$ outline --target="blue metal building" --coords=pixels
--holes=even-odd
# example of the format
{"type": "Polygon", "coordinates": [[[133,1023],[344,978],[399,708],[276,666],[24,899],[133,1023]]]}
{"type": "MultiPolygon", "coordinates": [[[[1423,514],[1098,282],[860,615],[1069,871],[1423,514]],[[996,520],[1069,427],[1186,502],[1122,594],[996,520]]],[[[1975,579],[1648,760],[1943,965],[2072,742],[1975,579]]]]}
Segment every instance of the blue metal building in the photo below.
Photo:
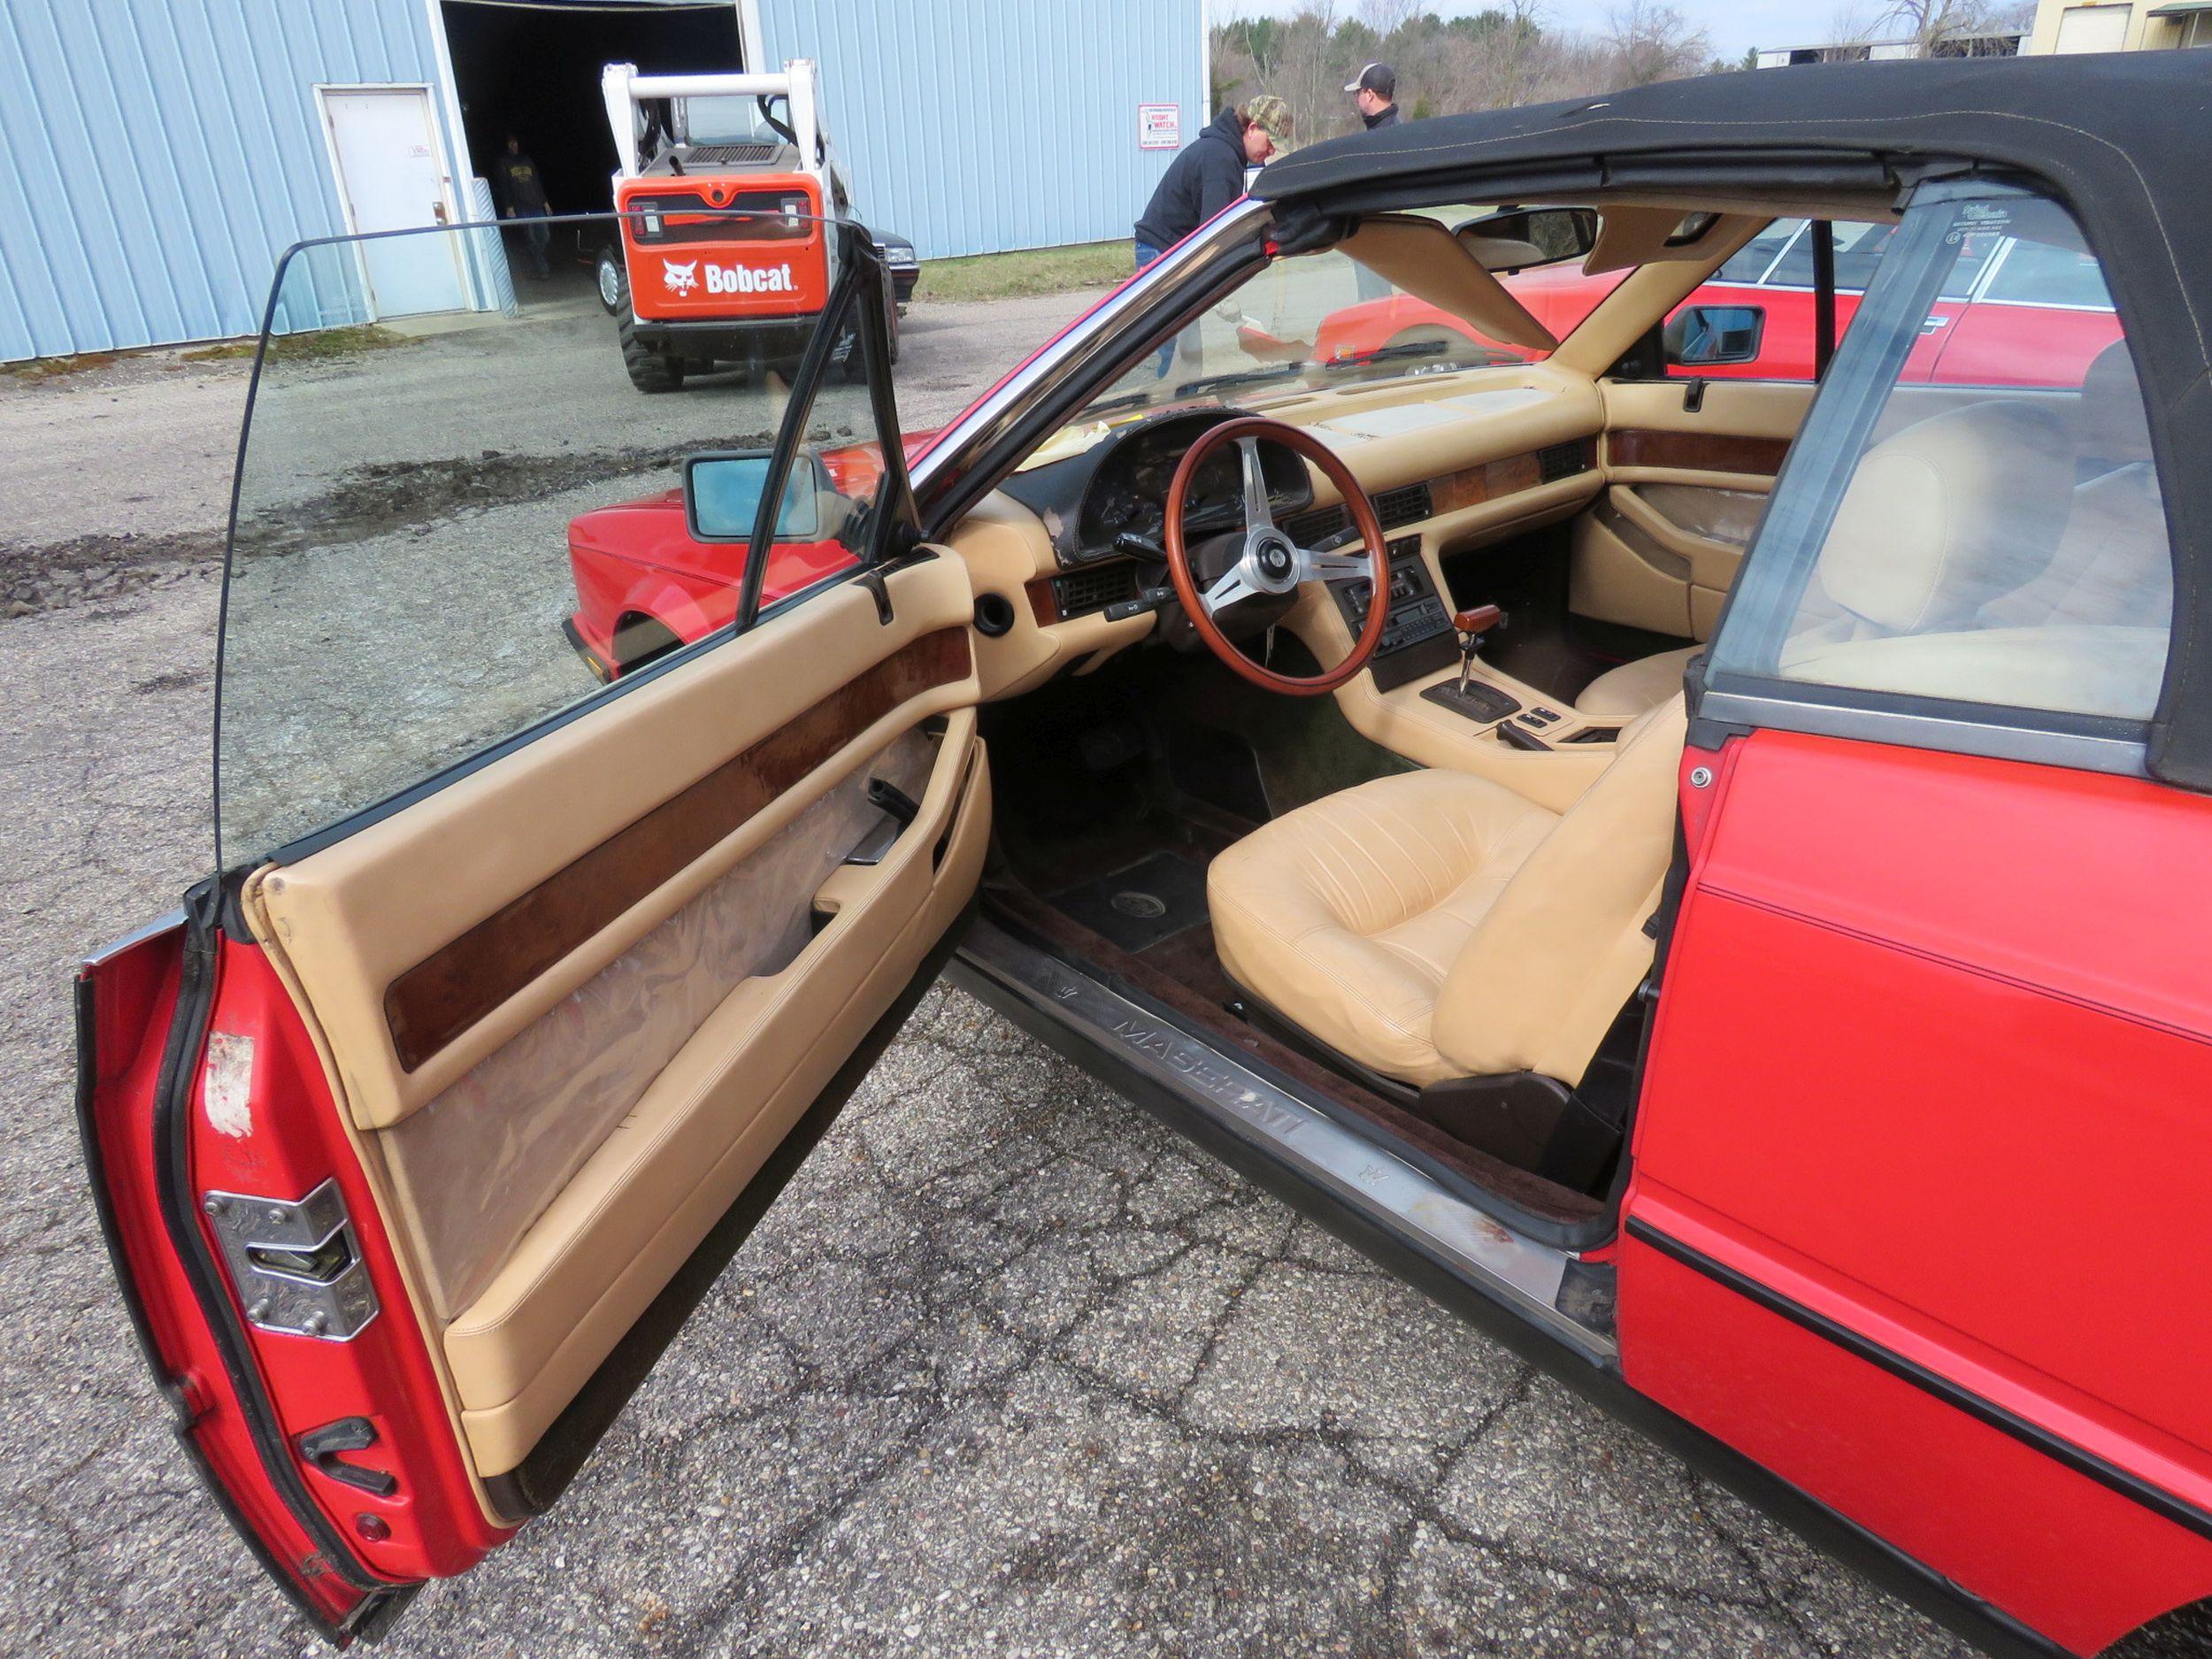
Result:
{"type": "MultiPolygon", "coordinates": [[[[810,57],[820,65],[827,119],[853,175],[862,218],[913,240],[924,259],[1123,237],[1169,158],[1207,119],[1204,0],[5,0],[0,6],[0,360],[227,337],[254,330],[281,250],[302,239],[488,215],[487,173],[507,124],[533,120],[549,181],[562,162],[572,182],[556,210],[604,208],[604,172],[573,149],[604,127],[595,89],[599,63],[623,58],[649,70],[723,70],[810,57]]],[[[457,267],[451,290],[332,297],[331,321],[486,302],[482,272],[457,267]]]]}

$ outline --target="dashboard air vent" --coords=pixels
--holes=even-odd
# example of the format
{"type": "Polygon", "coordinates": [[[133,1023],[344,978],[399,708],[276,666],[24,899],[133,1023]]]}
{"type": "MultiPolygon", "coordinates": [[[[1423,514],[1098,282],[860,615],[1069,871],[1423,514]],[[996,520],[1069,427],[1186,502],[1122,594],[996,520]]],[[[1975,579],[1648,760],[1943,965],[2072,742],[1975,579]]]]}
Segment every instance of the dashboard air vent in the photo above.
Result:
{"type": "Polygon", "coordinates": [[[1312,548],[1344,530],[1348,526],[1348,517],[1344,508],[1340,505],[1316,509],[1296,514],[1285,520],[1282,528],[1294,542],[1302,548],[1312,548]]]}
{"type": "Polygon", "coordinates": [[[1138,597],[1139,587],[1136,565],[1127,563],[1118,563],[1086,569],[1056,578],[1053,585],[1060,615],[1066,618],[1095,612],[1115,603],[1138,597]]]}
{"type": "Polygon", "coordinates": [[[1432,500],[1428,483],[1421,482],[1379,493],[1372,498],[1382,527],[1386,531],[1424,521],[1432,516],[1432,500]]]}
{"type": "Polygon", "coordinates": [[[1586,439],[1567,442],[1545,448],[1538,452],[1541,483],[1549,483],[1589,471],[1593,465],[1592,442],[1586,439]]]}

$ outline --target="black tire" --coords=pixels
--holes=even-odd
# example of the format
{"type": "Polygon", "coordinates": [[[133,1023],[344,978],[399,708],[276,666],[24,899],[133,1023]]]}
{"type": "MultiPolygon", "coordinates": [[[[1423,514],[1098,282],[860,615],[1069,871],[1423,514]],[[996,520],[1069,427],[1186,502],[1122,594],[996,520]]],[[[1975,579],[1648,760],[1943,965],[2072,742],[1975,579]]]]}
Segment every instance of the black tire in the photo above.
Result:
{"type": "Polygon", "coordinates": [[[595,271],[595,284],[602,304],[610,315],[619,317],[628,311],[630,305],[629,288],[625,264],[617,250],[611,247],[602,246],[597,254],[595,271]]]}
{"type": "Polygon", "coordinates": [[[631,382],[639,390],[649,396],[680,389],[686,368],[682,360],[672,353],[640,338],[633,318],[626,314],[619,319],[618,332],[623,360],[631,382]]]}

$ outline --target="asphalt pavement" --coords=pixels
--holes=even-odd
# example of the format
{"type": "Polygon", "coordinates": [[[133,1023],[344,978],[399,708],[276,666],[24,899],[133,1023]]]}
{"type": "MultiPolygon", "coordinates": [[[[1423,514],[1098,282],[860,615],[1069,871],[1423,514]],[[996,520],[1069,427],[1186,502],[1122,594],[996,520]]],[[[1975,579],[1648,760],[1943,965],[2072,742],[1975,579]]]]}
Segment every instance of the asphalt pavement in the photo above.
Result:
{"type": "MultiPolygon", "coordinates": [[[[1958,1645],[1379,1271],[967,998],[939,987],[740,1255],[557,1509],[467,1579],[426,1589],[384,1648],[394,1655],[1939,1655],[1958,1645]]],[[[0,672],[9,688],[0,824],[0,1630],[11,1652],[278,1655],[321,1651],[265,1584],[171,1445],[101,1253],[74,1145],[67,973],[81,952],[168,906],[211,859],[206,768],[218,583],[210,559],[244,379],[239,366],[156,357],[41,386],[0,385],[0,672]]],[[[940,422],[1084,303],[1082,296],[915,310],[899,391],[910,425],[940,422]]],[[[663,413],[634,406],[627,441],[648,444],[663,413]]]]}

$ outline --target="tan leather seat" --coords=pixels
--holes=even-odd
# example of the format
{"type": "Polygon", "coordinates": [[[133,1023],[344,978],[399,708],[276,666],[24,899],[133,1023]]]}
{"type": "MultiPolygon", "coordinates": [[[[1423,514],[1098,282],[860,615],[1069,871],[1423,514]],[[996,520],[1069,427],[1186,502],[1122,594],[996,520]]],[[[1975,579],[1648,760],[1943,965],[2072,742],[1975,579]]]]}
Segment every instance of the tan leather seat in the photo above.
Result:
{"type": "Polygon", "coordinates": [[[1633,718],[1656,707],[1682,691],[1684,672],[1690,660],[1705,648],[1694,646],[1625,663],[1598,676],[1575,699],[1576,710],[1590,718],[1610,719],[1633,718]]]}
{"type": "Polygon", "coordinates": [[[1369,1069],[1415,1085],[1460,1076],[1535,1071],[1574,1085],[1651,963],[1652,940],[1644,933],[1671,855],[1676,782],[1686,723],[1678,695],[1625,728],[1616,760],[1564,815],[1554,814],[1484,779],[1440,769],[1385,778],[1326,797],[1275,820],[1224,851],[1209,868],[1208,888],[1217,954],[1230,977],[1323,1043],[1369,1069]]]}

